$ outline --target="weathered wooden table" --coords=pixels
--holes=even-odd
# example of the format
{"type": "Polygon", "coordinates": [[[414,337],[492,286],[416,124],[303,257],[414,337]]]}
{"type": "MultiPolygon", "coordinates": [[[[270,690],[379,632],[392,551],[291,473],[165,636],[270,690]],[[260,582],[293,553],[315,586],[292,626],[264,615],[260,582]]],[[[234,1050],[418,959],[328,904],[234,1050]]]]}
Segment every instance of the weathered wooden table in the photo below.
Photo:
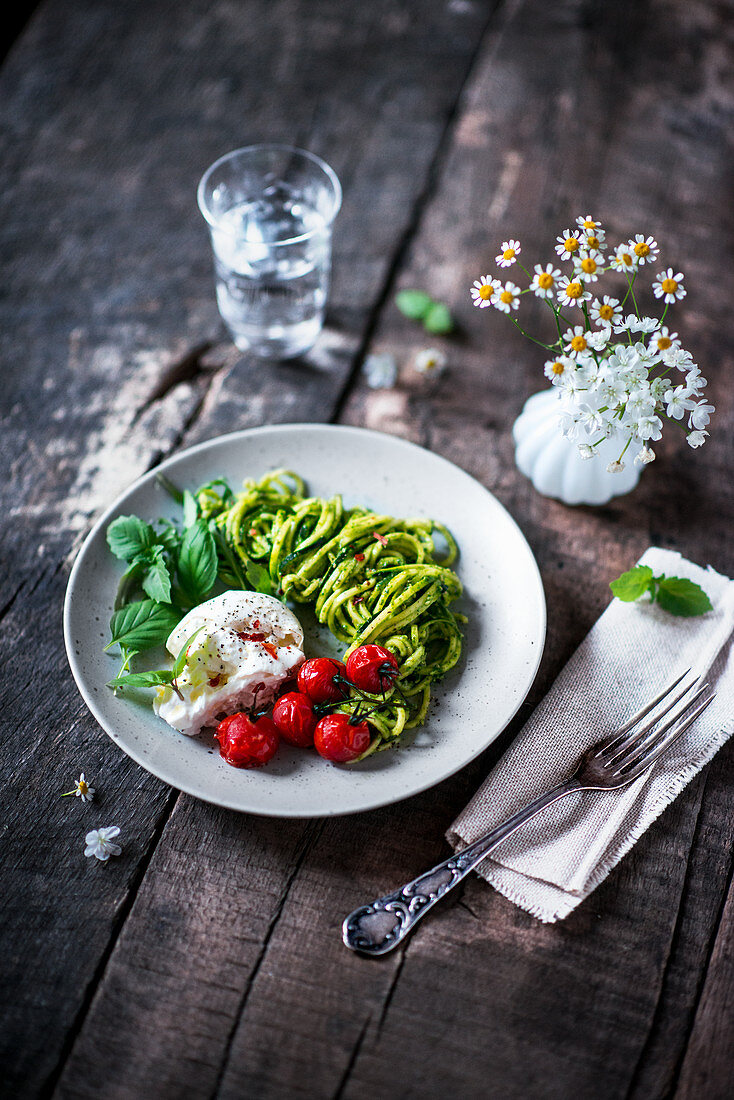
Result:
{"type": "Polygon", "coordinates": [[[732,348],[728,267],[732,226],[727,174],[732,132],[732,5],[694,0],[518,0],[498,4],[476,0],[144,0],[45,0],[0,70],[4,285],[2,654],[3,778],[1,1092],[9,1097],[494,1097],[520,1100],[731,1096],[733,1075],[731,745],[698,776],[591,898],[563,923],[544,927],[474,878],[394,955],[365,961],[342,948],[339,925],[345,912],[445,855],[444,832],[609,600],[608,582],[653,542],[732,574],[732,348]],[[463,772],[429,792],[379,812],[325,821],[276,821],[221,811],[167,788],[128,760],[92,721],[70,676],[62,642],[61,605],[71,560],[93,519],[132,480],[180,447],[246,426],[293,421],[347,422],[401,435],[447,456],[488,486],[520,522],[540,562],[548,601],[549,631],[544,660],[527,704],[500,740],[463,772]],[[506,236],[520,235],[529,254],[545,256],[558,229],[590,210],[617,236],[651,231],[689,284],[675,324],[707,374],[717,412],[710,442],[697,454],[669,439],[635,493],[599,509],[571,509],[538,495],[514,467],[509,428],[528,394],[543,387],[541,354],[498,318],[472,309],[467,290],[506,236]],[[239,144],[277,138],[313,149],[333,165],[344,183],[327,332],[307,362],[270,366],[233,352],[216,314],[208,239],[193,197],[199,175],[214,158],[239,144]],[[453,305],[460,334],[444,342],[452,369],[429,383],[410,368],[410,357],[425,341],[392,304],[396,288],[420,285],[453,305]],[[124,855],[105,866],[82,857],[83,830],[114,821],[124,827],[124,855]],[[394,390],[365,389],[359,366],[374,349],[395,353],[402,371],[394,390]],[[83,768],[100,791],[92,808],[60,797],[83,768]]]}

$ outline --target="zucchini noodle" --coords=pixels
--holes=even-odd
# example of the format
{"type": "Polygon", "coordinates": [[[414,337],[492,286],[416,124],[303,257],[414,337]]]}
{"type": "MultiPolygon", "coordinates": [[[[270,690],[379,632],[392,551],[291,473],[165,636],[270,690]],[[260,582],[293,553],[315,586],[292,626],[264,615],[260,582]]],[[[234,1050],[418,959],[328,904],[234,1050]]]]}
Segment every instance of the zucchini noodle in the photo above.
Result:
{"type": "Polygon", "coordinates": [[[234,494],[224,482],[212,482],[195,493],[202,513],[216,528],[220,549],[220,579],[230,587],[247,587],[253,565],[267,572],[273,592],[285,600],[312,605],[317,619],[346,647],[345,660],[357,646],[376,642],[391,651],[399,663],[397,682],[382,695],[347,698],[338,708],[348,714],[371,712],[368,719],[377,733],[367,753],[395,744],[403,731],[424,722],[430,701],[430,687],[456,664],[461,654],[460,616],[449,609],[450,602],[462,594],[461,582],[450,567],[459,552],[450,531],[434,520],[398,519],[359,507],[345,509],[339,495],[327,499],[307,496],[303,480],[291,471],[279,468],[258,481],[246,480],[241,492],[234,494]],[[436,548],[434,534],[446,545],[441,555],[436,548]]]}

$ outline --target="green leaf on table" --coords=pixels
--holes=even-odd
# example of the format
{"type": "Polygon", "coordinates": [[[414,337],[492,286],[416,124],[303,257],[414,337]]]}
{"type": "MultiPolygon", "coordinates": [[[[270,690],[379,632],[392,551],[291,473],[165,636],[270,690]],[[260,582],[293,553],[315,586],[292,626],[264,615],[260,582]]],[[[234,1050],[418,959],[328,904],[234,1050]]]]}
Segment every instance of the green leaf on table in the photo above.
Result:
{"type": "Polygon", "coordinates": [[[637,599],[650,589],[653,578],[653,570],[648,566],[636,566],[609,583],[614,596],[623,601],[630,602],[637,599]]]}
{"type": "Polygon", "coordinates": [[[216,580],[218,569],[218,560],[214,539],[205,522],[200,519],[185,531],[178,560],[178,576],[185,594],[192,604],[196,605],[202,602],[211,590],[216,580]]]}
{"type": "Polygon", "coordinates": [[[130,561],[140,554],[144,553],[152,546],[156,539],[155,533],[150,524],[146,523],[135,515],[117,517],[108,527],[106,535],[108,544],[115,557],[125,561],[130,561]]]}
{"type": "Polygon", "coordinates": [[[149,553],[148,566],[142,581],[143,591],[152,599],[160,603],[170,603],[171,597],[171,578],[163,554],[163,547],[157,544],[149,553]]]}
{"type": "Polygon", "coordinates": [[[157,603],[153,598],[128,604],[113,613],[110,623],[111,640],[105,648],[109,649],[116,643],[122,648],[139,652],[155,646],[164,644],[169,634],[181,619],[181,612],[169,604],[157,603]]]}
{"type": "Polygon", "coordinates": [[[454,322],[448,307],[444,303],[438,302],[433,302],[427,312],[423,317],[423,324],[425,329],[432,334],[441,335],[445,335],[451,333],[454,327],[454,322]]]}
{"type": "Polygon", "coordinates": [[[422,321],[434,304],[433,300],[425,291],[413,289],[399,291],[395,298],[395,304],[402,314],[411,320],[422,321]]]}
{"type": "Polygon", "coordinates": [[[711,601],[703,589],[697,584],[685,578],[663,576],[656,579],[658,583],[656,599],[662,608],[673,615],[691,617],[703,614],[712,609],[711,601]]]}
{"type": "Polygon", "coordinates": [[[155,671],[141,672],[131,673],[120,675],[108,682],[107,686],[114,688],[129,687],[147,687],[164,685],[172,683],[173,675],[172,670],[157,670],[155,671]]]}

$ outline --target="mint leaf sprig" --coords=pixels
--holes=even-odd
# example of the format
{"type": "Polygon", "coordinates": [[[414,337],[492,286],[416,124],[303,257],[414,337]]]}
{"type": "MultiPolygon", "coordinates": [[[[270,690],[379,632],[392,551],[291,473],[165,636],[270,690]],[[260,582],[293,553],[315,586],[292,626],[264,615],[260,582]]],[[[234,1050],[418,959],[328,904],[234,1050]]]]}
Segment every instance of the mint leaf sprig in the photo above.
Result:
{"type": "Polygon", "coordinates": [[[433,299],[424,291],[416,289],[407,289],[398,292],[395,298],[395,303],[399,311],[409,319],[423,324],[426,331],[435,335],[447,335],[454,330],[454,322],[448,306],[444,303],[433,299]]]}
{"type": "Polygon", "coordinates": [[[622,574],[609,584],[614,596],[625,602],[633,602],[648,593],[650,597],[650,602],[657,602],[665,611],[677,616],[692,617],[704,614],[712,609],[711,601],[703,589],[697,584],[685,578],[669,577],[664,574],[655,577],[652,569],[645,565],[638,565],[622,574]]]}

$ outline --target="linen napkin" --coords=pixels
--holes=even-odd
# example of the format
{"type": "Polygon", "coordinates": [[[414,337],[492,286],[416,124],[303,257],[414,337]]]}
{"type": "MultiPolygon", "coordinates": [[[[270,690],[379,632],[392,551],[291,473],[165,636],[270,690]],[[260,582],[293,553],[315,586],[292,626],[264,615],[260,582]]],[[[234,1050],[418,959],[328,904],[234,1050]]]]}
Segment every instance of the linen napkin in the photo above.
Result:
{"type": "Polygon", "coordinates": [[[625,722],[670,682],[689,668],[704,678],[717,693],[715,700],[648,772],[622,790],[577,792],[548,807],[501,844],[476,870],[493,886],[542,922],[553,922],[568,915],[598,885],[652,823],[734,731],[734,581],[709,569],[701,569],[674,552],[652,547],[639,560],[658,574],[686,577],[702,586],[709,596],[714,610],[695,618],[676,617],[644,599],[634,604],[613,600],[561,672],[548,693],[502,759],[446,834],[451,844],[458,850],[569,775],[581,753],[625,722]]]}

